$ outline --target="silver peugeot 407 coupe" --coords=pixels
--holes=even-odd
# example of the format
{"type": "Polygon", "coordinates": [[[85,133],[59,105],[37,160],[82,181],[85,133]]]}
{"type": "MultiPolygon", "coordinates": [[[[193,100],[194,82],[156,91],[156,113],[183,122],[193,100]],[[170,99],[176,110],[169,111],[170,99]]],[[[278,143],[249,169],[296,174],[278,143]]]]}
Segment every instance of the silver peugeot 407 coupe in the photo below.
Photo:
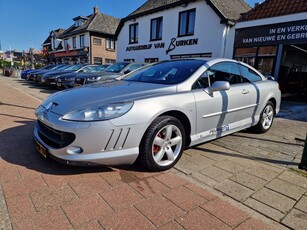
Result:
{"type": "Polygon", "coordinates": [[[250,128],[259,133],[263,133],[269,130],[272,125],[273,119],[280,107],[281,94],[277,82],[267,79],[255,69],[243,63],[229,59],[187,59],[164,61],[149,65],[128,74],[121,78],[103,83],[88,85],[75,89],[55,93],[45,100],[36,110],[37,120],[34,131],[34,141],[39,152],[45,157],[50,157],[69,165],[92,165],[99,164],[111,166],[125,164],[131,164],[138,159],[150,170],[154,171],[167,170],[176,164],[185,148],[218,138],[243,129],[250,128]]]}

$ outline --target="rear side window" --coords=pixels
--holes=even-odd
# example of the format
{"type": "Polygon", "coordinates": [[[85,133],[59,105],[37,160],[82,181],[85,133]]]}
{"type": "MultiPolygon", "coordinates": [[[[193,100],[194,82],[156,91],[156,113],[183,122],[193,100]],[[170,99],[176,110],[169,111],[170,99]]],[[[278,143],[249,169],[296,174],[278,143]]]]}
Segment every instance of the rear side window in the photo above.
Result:
{"type": "Polygon", "coordinates": [[[243,82],[254,82],[261,81],[262,79],[256,72],[249,68],[245,66],[241,65],[240,66],[242,72],[242,76],[243,82]]]}

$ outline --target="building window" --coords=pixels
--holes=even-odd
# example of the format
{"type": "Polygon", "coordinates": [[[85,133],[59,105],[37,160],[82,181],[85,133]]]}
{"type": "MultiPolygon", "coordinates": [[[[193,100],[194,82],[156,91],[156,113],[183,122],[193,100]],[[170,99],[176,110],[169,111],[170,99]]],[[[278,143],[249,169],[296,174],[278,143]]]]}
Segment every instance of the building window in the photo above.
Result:
{"type": "Polygon", "coordinates": [[[72,40],[73,47],[75,50],[76,46],[76,37],[73,37],[72,40]]]}
{"type": "Polygon", "coordinates": [[[134,43],[138,43],[138,23],[136,23],[129,26],[129,42],[130,44],[134,43]]]}
{"type": "Polygon", "coordinates": [[[192,10],[184,11],[179,13],[179,25],[178,36],[185,36],[194,35],[195,22],[196,10],[194,9],[190,9],[192,10]]]}
{"type": "Polygon", "coordinates": [[[112,64],[116,63],[116,60],[112,59],[105,59],[105,63],[108,64],[112,64]]]}
{"type": "Polygon", "coordinates": [[[124,59],[124,62],[135,62],[135,59],[124,59]]]}
{"type": "Polygon", "coordinates": [[[151,22],[151,41],[160,40],[162,39],[163,23],[163,17],[159,17],[159,18],[152,19],[151,22]]]}
{"type": "Polygon", "coordinates": [[[56,38],[53,34],[52,39],[52,50],[56,50],[56,43],[55,42],[56,38]]]}
{"type": "Polygon", "coordinates": [[[63,47],[65,50],[69,50],[70,47],[69,46],[68,39],[65,39],[64,42],[64,47],[63,47]]]}
{"type": "Polygon", "coordinates": [[[160,60],[157,58],[145,58],[144,62],[147,63],[152,63],[157,62],[160,60]]]}
{"type": "Polygon", "coordinates": [[[103,64],[102,63],[102,58],[98,57],[94,57],[94,64],[99,65],[103,64]]]}
{"type": "Polygon", "coordinates": [[[93,38],[93,45],[101,46],[102,44],[102,40],[99,38],[93,38]]]}
{"type": "Polygon", "coordinates": [[[114,39],[110,38],[106,38],[106,49],[111,50],[115,50],[115,43],[114,39]]]}
{"type": "Polygon", "coordinates": [[[86,20],[82,19],[79,19],[75,21],[75,27],[77,27],[81,26],[84,22],[86,20]]]}
{"type": "Polygon", "coordinates": [[[85,35],[80,35],[80,48],[84,48],[85,44],[85,35]]]}

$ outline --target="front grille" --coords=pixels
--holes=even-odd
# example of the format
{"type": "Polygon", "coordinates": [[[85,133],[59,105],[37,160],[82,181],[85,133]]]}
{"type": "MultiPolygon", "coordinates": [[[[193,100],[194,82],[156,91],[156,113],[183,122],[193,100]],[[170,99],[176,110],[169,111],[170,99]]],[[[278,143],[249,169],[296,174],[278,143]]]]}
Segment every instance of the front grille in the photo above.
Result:
{"type": "Polygon", "coordinates": [[[40,121],[39,120],[37,126],[38,130],[38,134],[42,141],[52,148],[54,148],[58,149],[66,147],[72,143],[75,139],[75,134],[66,132],[61,132],[63,131],[56,130],[44,124],[40,121]]]}

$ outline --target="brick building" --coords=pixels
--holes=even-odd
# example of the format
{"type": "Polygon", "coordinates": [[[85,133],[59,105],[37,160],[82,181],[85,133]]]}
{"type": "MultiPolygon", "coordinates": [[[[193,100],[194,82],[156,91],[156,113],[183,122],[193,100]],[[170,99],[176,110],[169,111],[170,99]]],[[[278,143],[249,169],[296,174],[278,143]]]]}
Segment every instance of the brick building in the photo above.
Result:
{"type": "Polygon", "coordinates": [[[100,13],[98,7],[94,7],[94,13],[88,16],[78,16],[73,18],[74,24],[64,31],[51,32],[49,39],[47,38],[43,46],[48,48],[48,52],[49,62],[60,63],[86,63],[95,64],[114,63],[116,60],[116,49],[114,35],[117,27],[119,23],[119,19],[113,17],[105,14],[100,13]]]}

